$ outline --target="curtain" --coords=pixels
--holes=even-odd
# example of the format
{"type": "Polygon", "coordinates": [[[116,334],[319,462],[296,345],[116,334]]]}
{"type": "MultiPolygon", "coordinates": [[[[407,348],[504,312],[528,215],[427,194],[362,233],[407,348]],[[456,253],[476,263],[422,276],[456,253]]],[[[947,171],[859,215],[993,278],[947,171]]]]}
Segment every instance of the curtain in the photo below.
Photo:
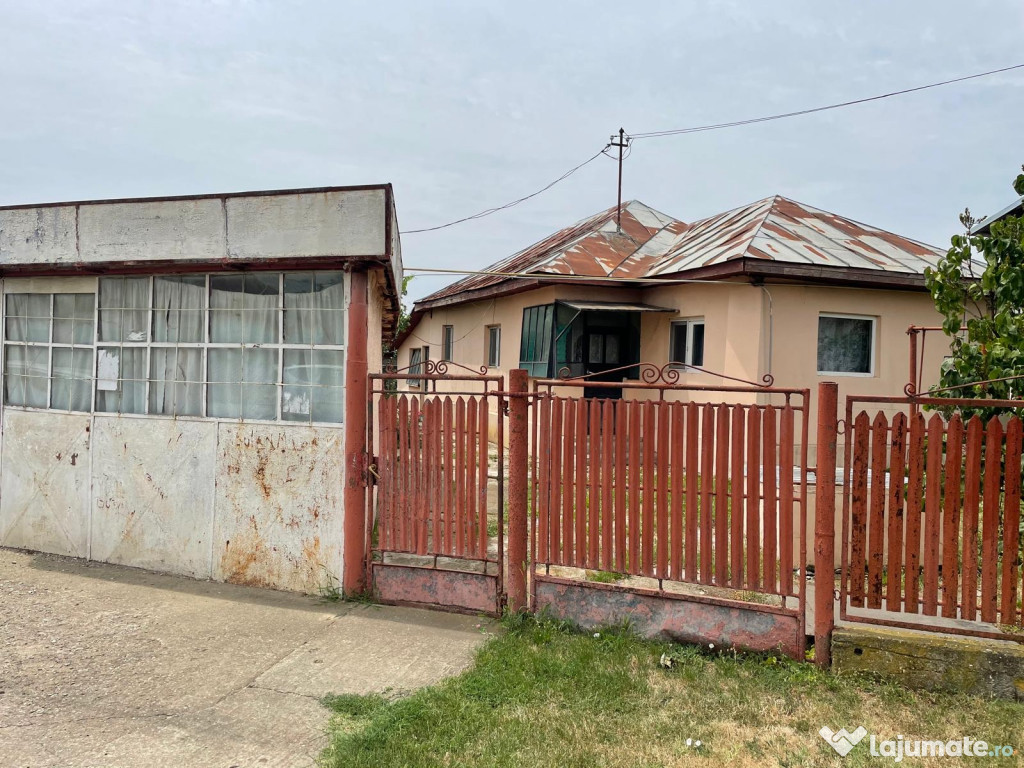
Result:
{"type": "Polygon", "coordinates": [[[868,318],[846,318],[821,316],[819,320],[817,363],[818,371],[836,373],[870,373],[872,348],[873,321],[868,318]]]}
{"type": "Polygon", "coordinates": [[[197,348],[171,347],[153,347],[151,351],[149,412],[156,414],[181,415],[202,415],[202,350],[197,348]]]}
{"type": "Polygon", "coordinates": [[[121,347],[99,347],[97,353],[97,410],[118,413],[146,413],[146,385],[147,373],[145,348],[121,347]]]}
{"type": "Polygon", "coordinates": [[[210,341],[216,343],[278,343],[279,273],[266,274],[254,273],[243,275],[212,276],[210,280],[210,341]]]}
{"type": "Polygon", "coordinates": [[[45,408],[47,404],[48,347],[44,346],[7,344],[5,348],[5,368],[4,372],[5,402],[12,405],[45,408]]]}
{"type": "Polygon", "coordinates": [[[206,285],[205,276],[158,276],[154,278],[153,295],[153,341],[158,342],[183,342],[198,343],[204,341],[204,316],[206,285]]]}
{"type": "Polygon", "coordinates": [[[74,411],[91,411],[93,349],[82,348],[54,347],[52,351],[52,378],[50,398],[50,408],[74,411]]]}
{"type": "Polygon", "coordinates": [[[209,350],[208,416],[273,420],[277,418],[277,405],[278,353],[277,349],[243,348],[214,349],[209,350]]]}
{"type": "Polygon", "coordinates": [[[150,302],[148,277],[134,277],[130,278],[117,277],[113,278],[101,278],[99,282],[99,341],[121,342],[145,342],[149,340],[148,311],[150,302]]]}

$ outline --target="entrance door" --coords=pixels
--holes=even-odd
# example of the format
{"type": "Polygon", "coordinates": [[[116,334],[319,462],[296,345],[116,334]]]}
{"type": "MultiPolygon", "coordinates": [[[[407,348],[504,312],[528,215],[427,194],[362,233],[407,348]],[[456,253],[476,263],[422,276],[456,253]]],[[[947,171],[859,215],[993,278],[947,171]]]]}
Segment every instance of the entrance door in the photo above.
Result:
{"type": "MultiPolygon", "coordinates": [[[[584,347],[585,357],[585,369],[591,381],[604,382],[620,382],[624,380],[626,371],[621,369],[627,363],[623,363],[623,351],[626,340],[624,330],[620,328],[604,326],[592,326],[587,328],[584,347]]],[[[583,396],[610,399],[618,399],[622,397],[622,388],[603,387],[585,387],[583,396]]]]}

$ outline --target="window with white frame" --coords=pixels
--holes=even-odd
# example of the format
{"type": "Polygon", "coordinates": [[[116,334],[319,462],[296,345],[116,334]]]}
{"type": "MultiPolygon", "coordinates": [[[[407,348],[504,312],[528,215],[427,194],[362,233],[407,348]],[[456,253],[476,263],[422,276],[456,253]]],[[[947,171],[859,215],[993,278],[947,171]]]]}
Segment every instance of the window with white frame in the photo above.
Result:
{"type": "Polygon", "coordinates": [[[451,325],[444,325],[442,328],[442,336],[441,359],[444,361],[450,361],[453,359],[454,337],[454,327],[451,325]]]}
{"type": "Polygon", "coordinates": [[[94,294],[79,294],[70,304],[66,294],[9,294],[6,303],[5,337],[11,347],[25,347],[24,352],[5,350],[5,401],[9,404],[91,411],[94,379],[97,411],[134,414],[155,414],[334,423],[343,421],[345,304],[343,272],[333,272],[260,273],[99,278],[98,303],[94,294]],[[53,336],[43,350],[37,341],[47,333],[53,336]],[[48,300],[53,307],[50,316],[41,316],[48,300]],[[41,363],[52,360],[48,371],[41,363]]]}
{"type": "Polygon", "coordinates": [[[670,350],[670,362],[685,366],[703,366],[704,362],[705,324],[704,318],[693,318],[672,323],[671,327],[670,350]]]}
{"type": "Polygon", "coordinates": [[[95,316],[95,295],[91,293],[12,293],[5,296],[4,367],[4,403],[11,405],[88,412],[92,410],[92,390],[93,344],[95,316]]]}
{"type": "Polygon", "coordinates": [[[820,314],[818,326],[817,368],[818,374],[872,376],[874,371],[876,317],[830,314],[820,314]]]}
{"type": "MultiPolygon", "coordinates": [[[[410,349],[408,372],[411,375],[423,375],[425,368],[425,364],[429,357],[429,346],[423,346],[419,347],[414,347],[410,349]]],[[[422,380],[410,379],[407,382],[407,386],[414,388],[418,388],[422,385],[422,380]]]]}
{"type": "Polygon", "coordinates": [[[486,361],[487,367],[492,368],[500,367],[500,357],[501,327],[496,325],[486,327],[487,340],[486,353],[486,361]]]}

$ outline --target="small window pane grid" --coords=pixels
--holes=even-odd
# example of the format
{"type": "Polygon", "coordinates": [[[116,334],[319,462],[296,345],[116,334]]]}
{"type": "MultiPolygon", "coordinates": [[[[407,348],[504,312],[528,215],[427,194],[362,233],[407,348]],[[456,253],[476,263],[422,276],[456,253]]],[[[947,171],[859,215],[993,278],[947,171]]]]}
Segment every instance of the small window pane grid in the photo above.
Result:
{"type": "Polygon", "coordinates": [[[99,278],[99,294],[9,294],[6,298],[5,341],[5,402],[11,405],[88,412],[192,416],[314,423],[341,423],[344,405],[344,277],[342,272],[302,272],[99,278]],[[27,386],[38,379],[46,381],[45,400],[39,387],[27,386]]]}
{"type": "Polygon", "coordinates": [[[500,366],[500,326],[487,326],[487,359],[486,363],[488,368],[496,368],[500,366]]]}
{"type": "Polygon", "coordinates": [[[702,367],[704,363],[705,331],[705,323],[703,319],[696,319],[671,323],[671,362],[681,366],[695,366],[702,367]]]}
{"type": "Polygon", "coordinates": [[[454,327],[451,325],[444,325],[442,328],[442,342],[441,359],[444,361],[452,361],[453,357],[454,335],[454,327]]]}
{"type": "Polygon", "coordinates": [[[867,317],[832,315],[819,315],[817,359],[817,373],[824,375],[848,375],[871,376],[873,372],[875,325],[875,318],[867,317]]]}
{"type": "Polygon", "coordinates": [[[88,411],[92,409],[93,342],[95,319],[95,299],[93,294],[10,294],[5,297],[4,370],[4,400],[11,405],[69,411],[88,411]]]}

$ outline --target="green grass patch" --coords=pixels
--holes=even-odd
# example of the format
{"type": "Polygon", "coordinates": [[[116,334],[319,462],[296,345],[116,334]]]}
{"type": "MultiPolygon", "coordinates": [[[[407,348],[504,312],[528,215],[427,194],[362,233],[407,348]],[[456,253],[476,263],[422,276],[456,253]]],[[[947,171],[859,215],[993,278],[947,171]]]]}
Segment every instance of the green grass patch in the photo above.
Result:
{"type": "MultiPolygon", "coordinates": [[[[560,622],[519,616],[506,619],[504,631],[479,650],[474,666],[461,675],[403,698],[341,696],[327,700],[333,711],[331,744],[322,756],[322,765],[340,768],[364,766],[556,766],[568,768],[658,766],[866,766],[880,763],[869,755],[867,738],[843,759],[817,734],[822,726],[853,729],[860,724],[881,738],[953,739],[965,736],[1024,748],[1024,704],[908,691],[898,685],[824,673],[811,665],[762,655],[713,654],[699,648],[640,640],[623,628],[583,634],[560,622]]],[[[915,765],[963,765],[958,757],[915,761],[915,765]]],[[[987,758],[986,766],[1019,765],[1018,757],[987,758]]]]}

